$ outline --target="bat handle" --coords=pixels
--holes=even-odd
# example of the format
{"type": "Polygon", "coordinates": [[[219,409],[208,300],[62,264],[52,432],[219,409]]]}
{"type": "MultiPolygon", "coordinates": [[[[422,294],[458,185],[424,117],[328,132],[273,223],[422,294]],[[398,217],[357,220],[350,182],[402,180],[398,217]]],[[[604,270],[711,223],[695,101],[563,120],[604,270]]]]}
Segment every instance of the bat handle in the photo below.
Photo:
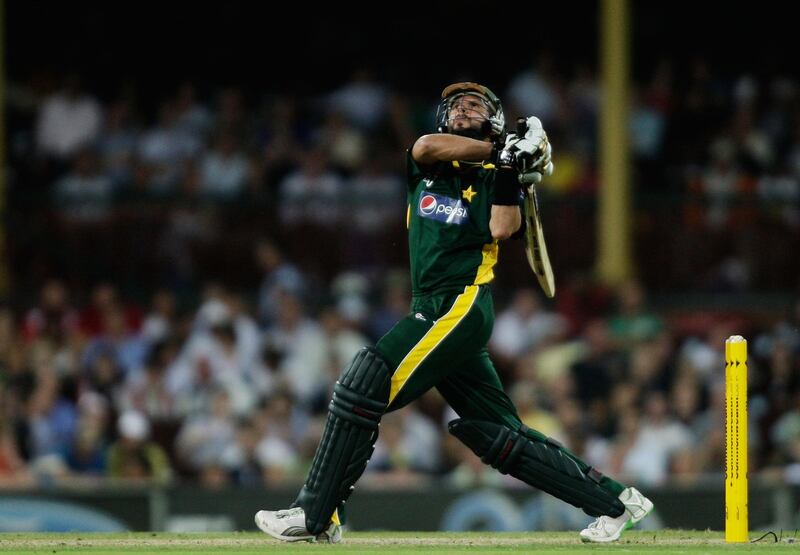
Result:
{"type": "Polygon", "coordinates": [[[523,137],[526,133],[528,129],[527,119],[523,117],[518,117],[516,123],[516,131],[518,137],[523,137]]]}

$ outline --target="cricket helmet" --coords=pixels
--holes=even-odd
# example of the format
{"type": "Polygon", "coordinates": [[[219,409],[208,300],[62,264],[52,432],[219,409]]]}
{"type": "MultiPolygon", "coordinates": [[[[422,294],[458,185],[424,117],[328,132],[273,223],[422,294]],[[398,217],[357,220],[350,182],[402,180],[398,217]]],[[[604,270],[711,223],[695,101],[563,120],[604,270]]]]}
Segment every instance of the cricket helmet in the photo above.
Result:
{"type": "Polygon", "coordinates": [[[448,86],[442,91],[441,100],[436,113],[437,128],[440,133],[450,133],[449,122],[451,109],[458,100],[467,95],[478,98],[486,109],[487,115],[486,119],[482,122],[480,131],[483,137],[502,138],[505,134],[505,119],[502,105],[498,97],[488,88],[477,83],[469,82],[460,82],[448,86]]]}

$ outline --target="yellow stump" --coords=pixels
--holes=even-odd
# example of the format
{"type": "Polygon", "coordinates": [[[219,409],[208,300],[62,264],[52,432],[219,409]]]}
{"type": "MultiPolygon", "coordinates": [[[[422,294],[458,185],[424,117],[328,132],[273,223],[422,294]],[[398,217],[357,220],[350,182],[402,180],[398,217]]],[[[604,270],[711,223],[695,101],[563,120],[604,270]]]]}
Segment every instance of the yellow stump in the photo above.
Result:
{"type": "Polygon", "coordinates": [[[747,342],[742,336],[732,336],[726,340],[725,348],[726,360],[726,483],[725,494],[725,535],[727,543],[740,543],[749,541],[748,502],[748,487],[747,466],[748,462],[747,399],[747,342]]]}

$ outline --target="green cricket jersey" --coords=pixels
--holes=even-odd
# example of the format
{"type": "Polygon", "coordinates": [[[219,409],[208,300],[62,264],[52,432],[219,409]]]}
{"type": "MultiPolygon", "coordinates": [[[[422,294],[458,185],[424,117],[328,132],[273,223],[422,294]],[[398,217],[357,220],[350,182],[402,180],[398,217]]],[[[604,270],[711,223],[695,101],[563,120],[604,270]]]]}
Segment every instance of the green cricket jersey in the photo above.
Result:
{"type": "Polygon", "coordinates": [[[441,162],[431,166],[421,166],[415,162],[409,150],[407,154],[408,202],[407,223],[409,238],[412,289],[414,294],[434,294],[439,292],[461,290],[468,285],[478,285],[490,282],[494,277],[493,268],[497,261],[498,245],[491,235],[489,226],[495,170],[491,165],[471,164],[455,162],[441,162]]]}

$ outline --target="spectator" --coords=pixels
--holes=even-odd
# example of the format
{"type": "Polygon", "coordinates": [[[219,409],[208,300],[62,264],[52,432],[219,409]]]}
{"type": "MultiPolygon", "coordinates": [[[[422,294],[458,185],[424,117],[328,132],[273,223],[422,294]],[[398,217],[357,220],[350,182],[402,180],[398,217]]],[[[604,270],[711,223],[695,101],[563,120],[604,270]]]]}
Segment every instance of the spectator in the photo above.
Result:
{"type": "Polygon", "coordinates": [[[328,101],[328,105],[330,110],[344,114],[354,125],[363,130],[374,130],[383,120],[386,116],[388,97],[385,87],[375,81],[369,71],[365,69],[359,69],[354,72],[350,81],[341,88],[332,93],[328,101]]]}
{"type": "MultiPolygon", "coordinates": [[[[709,471],[714,470],[720,471],[725,468],[726,392],[724,380],[716,380],[709,387],[709,402],[708,407],[695,416],[692,425],[693,436],[699,439],[693,445],[696,452],[698,469],[709,471]]],[[[756,427],[750,426],[751,431],[756,427]]]]}
{"type": "MultiPolygon", "coordinates": [[[[405,187],[398,176],[388,171],[388,161],[378,153],[372,153],[364,165],[359,165],[359,170],[349,182],[348,188],[356,202],[352,203],[353,215],[352,225],[358,231],[361,247],[364,248],[363,243],[371,237],[384,231],[394,222],[399,222],[403,216],[402,208],[405,198],[405,187]]],[[[374,252],[374,247],[367,251],[374,252]]]]}
{"type": "Polygon", "coordinates": [[[116,404],[118,396],[121,392],[121,387],[125,377],[112,352],[96,351],[91,358],[89,363],[84,366],[83,387],[88,390],[99,394],[104,397],[109,404],[116,404]]]}
{"type": "Polygon", "coordinates": [[[27,403],[28,448],[31,461],[53,455],[61,459],[62,454],[68,449],[73,440],[76,429],[77,419],[77,412],[74,403],[69,399],[61,395],[59,380],[52,375],[45,371],[39,371],[36,376],[35,387],[27,403]]]}
{"type": "Polygon", "coordinates": [[[245,415],[270,386],[267,375],[258,358],[258,335],[252,322],[243,315],[237,316],[231,313],[230,305],[218,299],[212,298],[201,307],[198,317],[198,326],[188,339],[180,356],[169,369],[167,379],[168,392],[176,398],[181,414],[188,415],[198,412],[206,412],[209,407],[208,403],[214,390],[223,389],[228,393],[233,410],[238,415],[245,415]]]}
{"type": "Polygon", "coordinates": [[[142,324],[141,334],[143,339],[149,343],[154,344],[166,340],[177,332],[177,300],[173,291],[166,289],[160,289],[152,296],[150,312],[146,315],[142,324]]]}
{"type": "Polygon", "coordinates": [[[298,104],[294,98],[285,97],[269,98],[264,119],[264,127],[259,134],[261,145],[264,181],[272,193],[275,184],[279,182],[299,164],[305,153],[304,149],[301,145],[305,138],[307,131],[298,120],[298,104]]]}
{"type": "Polygon", "coordinates": [[[167,386],[166,377],[167,370],[177,359],[179,345],[171,341],[155,343],[150,351],[144,367],[129,375],[121,390],[118,403],[121,410],[126,411],[133,410],[143,413],[150,421],[158,423],[172,420],[178,416],[173,395],[167,386]]]}
{"type": "Polygon", "coordinates": [[[661,153],[664,130],[666,123],[664,116],[656,107],[652,106],[642,97],[643,93],[639,91],[633,91],[634,106],[629,125],[631,134],[632,149],[633,153],[637,158],[649,161],[658,157],[661,153]]]}
{"type": "Polygon", "coordinates": [[[202,481],[207,472],[209,479],[217,479],[216,473],[219,468],[224,468],[225,464],[224,455],[236,442],[235,423],[228,394],[225,390],[219,389],[213,392],[210,410],[206,413],[198,413],[188,418],[182,426],[175,441],[175,449],[177,458],[185,468],[197,474],[202,481]]]}
{"type": "Polygon", "coordinates": [[[375,446],[375,450],[366,471],[373,473],[432,473],[439,468],[441,455],[439,447],[441,439],[439,431],[428,418],[413,409],[401,412],[391,413],[385,416],[381,423],[381,433],[375,446]]]}
{"type": "Polygon", "coordinates": [[[725,228],[729,222],[731,211],[735,201],[743,187],[743,177],[734,159],[735,153],[729,141],[717,141],[712,146],[712,165],[706,169],[702,182],[703,193],[707,200],[708,206],[706,217],[706,223],[713,229],[719,230],[725,228]]]}
{"type": "Polygon", "coordinates": [[[96,156],[92,151],[84,150],[77,154],[73,166],[73,170],[55,183],[53,191],[53,201],[66,222],[78,224],[95,224],[104,222],[110,218],[114,188],[114,184],[111,178],[103,173],[96,156]]]}
{"type": "Polygon", "coordinates": [[[318,319],[327,344],[328,360],[328,377],[335,380],[358,350],[368,343],[368,339],[354,329],[347,319],[343,317],[340,310],[329,306],[321,312],[318,319]]]}
{"type": "Polygon", "coordinates": [[[562,316],[545,310],[542,304],[540,295],[532,289],[518,289],[509,306],[498,315],[495,325],[490,346],[498,355],[507,359],[513,359],[537,348],[551,340],[562,337],[566,330],[566,322],[562,316]]]}
{"type": "Polygon", "coordinates": [[[404,273],[392,271],[388,273],[385,282],[382,299],[382,304],[374,310],[367,326],[367,333],[375,343],[398,321],[408,313],[410,304],[410,285],[404,273]]]}
{"type": "Polygon", "coordinates": [[[88,344],[84,353],[83,364],[87,369],[95,366],[96,358],[103,356],[109,357],[119,369],[123,377],[127,376],[141,367],[148,352],[149,345],[143,336],[128,329],[123,310],[118,307],[112,307],[103,314],[103,323],[104,333],[93,339],[88,344]]]}
{"type": "Polygon", "coordinates": [[[800,394],[795,394],[791,409],[781,416],[781,417],[773,426],[771,430],[771,439],[777,448],[780,462],[787,465],[796,465],[800,464],[800,394]]]}
{"type": "Polygon", "coordinates": [[[16,488],[32,486],[34,482],[34,478],[27,467],[14,436],[13,421],[7,417],[11,411],[7,399],[8,392],[0,382],[0,489],[7,487],[16,488]]]}
{"type": "Polygon", "coordinates": [[[149,420],[141,413],[136,411],[128,411],[120,415],[117,425],[119,435],[119,439],[109,446],[107,453],[107,473],[110,478],[142,482],[167,483],[171,478],[171,469],[167,455],[160,446],[149,440],[150,428],[149,420]]]}
{"type": "Polygon", "coordinates": [[[664,483],[668,475],[670,461],[672,456],[680,451],[692,448],[692,440],[688,429],[669,415],[666,400],[661,392],[651,392],[647,397],[645,403],[645,417],[634,438],[629,450],[625,453],[622,467],[624,474],[642,483],[656,485],[664,483]]]}
{"type": "Polygon", "coordinates": [[[336,311],[346,325],[353,329],[360,329],[364,323],[368,312],[367,296],[369,288],[369,281],[367,276],[357,271],[350,271],[338,275],[332,281],[330,287],[336,307],[336,311]]]}
{"type": "Polygon", "coordinates": [[[261,475],[265,483],[269,486],[280,484],[296,476],[300,470],[301,460],[296,446],[302,441],[302,434],[295,427],[295,418],[299,412],[297,407],[293,407],[293,398],[285,392],[279,392],[265,399],[257,416],[257,429],[260,436],[254,452],[255,458],[261,469],[261,475]]]}
{"type": "Polygon", "coordinates": [[[769,172],[761,176],[756,183],[757,195],[765,210],[774,214],[774,219],[783,223],[791,229],[797,229],[800,225],[800,181],[800,177],[791,174],[787,168],[781,167],[779,171],[769,172]]]}
{"type": "Polygon", "coordinates": [[[131,123],[131,104],[123,99],[109,106],[104,127],[98,141],[98,153],[107,174],[113,183],[115,190],[122,190],[130,186],[133,182],[138,130],[131,123]]]}
{"type": "Polygon", "coordinates": [[[523,380],[516,383],[510,391],[510,396],[518,411],[521,421],[527,426],[540,432],[546,436],[555,438],[563,441],[565,435],[561,425],[551,411],[546,409],[541,401],[544,396],[544,392],[536,387],[533,382],[523,380]]]}
{"type": "Polygon", "coordinates": [[[102,282],[93,287],[91,294],[91,303],[80,312],[79,323],[81,331],[88,336],[92,337],[103,334],[108,331],[105,326],[109,323],[119,324],[115,317],[109,318],[108,314],[117,310],[122,310],[125,329],[133,331],[138,330],[141,324],[141,313],[137,306],[121,301],[116,285],[106,282],[102,282]]]}
{"type": "Polygon", "coordinates": [[[200,194],[221,200],[230,200],[241,196],[251,177],[251,171],[248,159],[238,146],[235,136],[230,133],[221,133],[215,142],[213,149],[205,155],[201,162],[200,171],[200,194]]]}
{"type": "Polygon", "coordinates": [[[175,106],[169,103],[163,103],[160,109],[159,122],[157,126],[145,132],[141,137],[138,149],[139,158],[148,168],[150,176],[150,188],[151,192],[162,195],[175,193],[180,180],[187,174],[188,168],[187,163],[199,155],[202,145],[199,138],[186,132],[179,124],[178,113],[175,106]]]}
{"type": "Polygon", "coordinates": [[[197,100],[197,95],[195,86],[189,82],[185,82],[179,88],[176,96],[175,107],[177,114],[177,125],[181,132],[190,136],[205,137],[211,127],[213,118],[208,109],[197,100]]]}
{"type": "Polygon", "coordinates": [[[107,426],[109,418],[109,405],[104,397],[96,393],[86,392],[79,397],[78,408],[78,420],[74,440],[64,456],[66,464],[72,472],[97,476],[103,476],[106,471],[106,444],[107,426]]]}
{"type": "Polygon", "coordinates": [[[552,56],[548,53],[543,53],[538,60],[525,70],[512,78],[506,96],[510,100],[509,113],[528,114],[534,114],[541,119],[545,128],[552,129],[561,109],[561,100],[554,82],[552,56]]]}
{"type": "Polygon", "coordinates": [[[343,201],[344,185],[340,178],[330,170],[327,158],[323,151],[316,149],[306,154],[300,169],[288,175],[278,186],[279,195],[278,210],[281,223],[291,225],[306,224],[329,227],[340,223],[340,208],[343,201]]]}
{"type": "Polygon", "coordinates": [[[263,274],[258,297],[258,315],[262,326],[268,326],[276,319],[280,298],[285,293],[301,299],[305,292],[305,278],[295,265],[287,261],[281,248],[277,242],[268,238],[263,238],[256,243],[255,252],[256,262],[263,274]]]}
{"type": "Polygon", "coordinates": [[[245,419],[239,423],[236,429],[236,441],[229,446],[223,456],[223,462],[226,469],[231,475],[231,479],[236,485],[246,487],[259,486],[262,482],[261,469],[257,459],[256,450],[259,440],[258,431],[251,419],[245,419]]]}
{"type": "Polygon", "coordinates": [[[36,141],[39,152],[64,161],[83,148],[90,146],[100,132],[102,117],[101,107],[95,98],[83,91],[80,79],[75,75],[69,75],[64,81],[62,88],[44,100],[40,109],[36,129],[36,141]]]}
{"type": "Polygon", "coordinates": [[[638,281],[630,281],[620,286],[617,292],[617,312],[609,320],[609,329],[615,341],[624,349],[628,350],[640,342],[655,338],[662,330],[663,324],[658,316],[648,311],[645,304],[646,300],[643,286],[638,281]]]}
{"type": "Polygon", "coordinates": [[[328,355],[324,336],[318,324],[304,314],[304,309],[298,298],[286,293],[279,298],[278,313],[276,323],[264,332],[264,341],[266,348],[276,353],[279,359],[277,370],[282,380],[286,382],[292,395],[300,402],[307,405],[318,403],[324,398],[328,388],[327,360],[328,355]]]}
{"type": "Polygon", "coordinates": [[[614,385],[625,379],[627,367],[627,361],[624,355],[616,346],[611,336],[609,328],[605,321],[597,319],[589,323],[583,331],[582,341],[584,353],[571,367],[571,372],[575,379],[579,399],[583,402],[588,403],[595,399],[607,399],[614,385]]]}
{"type": "Polygon", "coordinates": [[[322,126],[318,131],[315,143],[321,148],[325,149],[329,156],[332,166],[348,176],[356,171],[365,160],[367,153],[367,144],[363,133],[353,126],[349,125],[344,114],[333,111],[328,114],[322,126]]]}
{"type": "Polygon", "coordinates": [[[49,281],[42,287],[39,304],[27,312],[23,325],[23,336],[30,341],[40,337],[46,337],[57,342],[76,330],[78,325],[78,313],[70,304],[68,291],[62,282],[54,279],[49,281]]]}

